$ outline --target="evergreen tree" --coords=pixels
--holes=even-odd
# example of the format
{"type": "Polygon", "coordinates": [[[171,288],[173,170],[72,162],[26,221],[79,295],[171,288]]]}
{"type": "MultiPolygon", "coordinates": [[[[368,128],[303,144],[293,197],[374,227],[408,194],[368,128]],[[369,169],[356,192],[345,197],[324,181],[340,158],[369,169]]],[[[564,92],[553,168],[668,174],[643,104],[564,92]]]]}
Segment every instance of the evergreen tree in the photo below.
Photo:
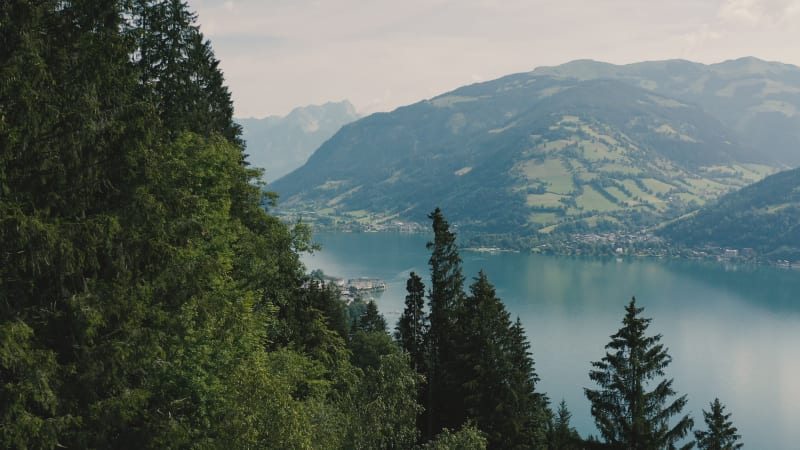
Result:
{"type": "Polygon", "coordinates": [[[432,440],[421,446],[421,450],[485,450],[487,447],[487,441],[485,435],[472,425],[466,425],[457,431],[453,432],[448,429],[444,429],[432,440]]]}
{"type": "Polygon", "coordinates": [[[427,248],[431,251],[431,256],[428,262],[431,274],[431,289],[429,293],[429,302],[430,332],[432,341],[434,345],[440,346],[446,341],[445,336],[450,330],[454,317],[453,312],[457,310],[463,302],[465,295],[463,290],[464,278],[461,271],[461,259],[458,252],[455,233],[450,231],[450,226],[439,208],[437,208],[428,216],[432,221],[432,226],[434,234],[434,241],[426,244],[427,248]]]}
{"type": "Polygon", "coordinates": [[[446,375],[458,381],[463,405],[452,406],[449,413],[457,417],[463,414],[461,420],[473,420],[479,429],[486,434],[489,449],[511,449],[540,448],[546,445],[546,399],[535,391],[535,384],[538,380],[530,352],[530,346],[519,321],[512,325],[509,314],[482,270],[470,288],[471,295],[467,298],[458,318],[458,339],[460,343],[456,348],[459,358],[458,370],[446,375]]]}
{"type": "Polygon", "coordinates": [[[402,348],[410,354],[412,364],[416,371],[423,373],[426,363],[427,354],[425,346],[425,336],[427,332],[426,321],[427,317],[424,309],[425,286],[420,277],[412,271],[406,284],[407,294],[405,300],[405,308],[398,321],[395,334],[395,338],[402,348]]]}
{"type": "MultiPolygon", "coordinates": [[[[101,0],[78,2],[12,0],[0,3],[0,149],[0,241],[4,242],[0,257],[0,379],[0,446],[12,448],[49,448],[59,445],[85,446],[77,428],[94,426],[99,416],[115,421],[121,414],[131,421],[138,421],[143,396],[141,370],[131,362],[153,363],[155,336],[142,333],[137,327],[147,312],[147,304],[131,294],[129,264],[132,251],[123,244],[125,236],[120,223],[142,172],[135,164],[143,147],[151,145],[153,133],[148,130],[149,108],[131,94],[136,82],[135,71],[127,64],[130,48],[120,32],[122,21],[118,2],[101,0]]],[[[105,438],[103,427],[93,430],[97,440],[105,438]]]]}
{"type": "Polygon", "coordinates": [[[548,443],[547,447],[552,450],[579,450],[583,448],[581,438],[575,429],[571,426],[570,422],[572,415],[568,409],[565,401],[563,399],[555,413],[548,431],[548,443]]]}
{"type": "Polygon", "coordinates": [[[707,428],[707,432],[699,430],[694,432],[698,448],[702,450],[734,450],[742,448],[743,444],[739,443],[741,436],[730,420],[731,413],[725,414],[724,411],[725,407],[720,402],[717,397],[710,405],[711,411],[702,411],[707,428]]]}
{"type": "Polygon", "coordinates": [[[209,43],[203,36],[196,24],[197,17],[184,0],[133,0],[132,5],[132,22],[128,30],[136,45],[135,59],[141,75],[142,95],[148,95],[157,107],[158,114],[165,128],[174,135],[182,131],[190,131],[207,137],[217,133],[237,144],[243,143],[240,139],[241,127],[233,121],[233,107],[230,95],[209,43]]]}
{"type": "Polygon", "coordinates": [[[367,304],[365,312],[359,320],[357,329],[364,332],[374,332],[387,333],[387,324],[385,319],[378,310],[376,302],[373,300],[369,300],[367,304]]]}
{"type": "Polygon", "coordinates": [[[538,448],[545,446],[547,426],[551,413],[548,405],[549,401],[545,394],[537,392],[535,388],[539,381],[539,377],[535,370],[534,361],[530,350],[531,346],[528,340],[519,316],[510,329],[510,334],[508,347],[509,387],[510,397],[508,401],[514,414],[509,422],[510,429],[507,434],[517,434],[518,448],[538,448]]]}
{"type": "Polygon", "coordinates": [[[428,380],[428,397],[426,403],[427,427],[426,436],[430,438],[444,428],[454,429],[462,425],[461,418],[450,414],[451,410],[457,409],[461,402],[459,388],[455,380],[446,375],[455,373],[456,356],[455,347],[457,339],[455,335],[455,320],[458,310],[463,304],[465,296],[463,289],[464,278],[461,272],[461,259],[458,253],[455,234],[451,230],[440,209],[436,208],[428,217],[432,220],[435,241],[426,243],[431,253],[429,264],[431,275],[431,288],[429,292],[429,327],[427,337],[427,344],[429,351],[428,380]]]}
{"type": "MultiPolygon", "coordinates": [[[[675,395],[671,379],[662,379],[652,390],[648,390],[649,381],[664,376],[664,370],[672,360],[665,347],[659,343],[662,335],[648,336],[644,335],[652,319],[639,317],[644,308],[637,307],[634,297],[627,306],[622,328],[611,337],[611,342],[606,345],[607,352],[601,361],[592,362],[593,369],[588,376],[600,386],[599,390],[585,389],[585,393],[591,404],[591,411],[603,439],[613,448],[650,450],[674,448],[678,441],[686,436],[694,423],[688,415],[679,418],[676,424],[670,426],[670,418],[680,414],[686,403],[686,396],[681,396],[669,403],[669,397],[675,395]]],[[[692,447],[692,442],[681,447],[687,449],[692,447]]]]}

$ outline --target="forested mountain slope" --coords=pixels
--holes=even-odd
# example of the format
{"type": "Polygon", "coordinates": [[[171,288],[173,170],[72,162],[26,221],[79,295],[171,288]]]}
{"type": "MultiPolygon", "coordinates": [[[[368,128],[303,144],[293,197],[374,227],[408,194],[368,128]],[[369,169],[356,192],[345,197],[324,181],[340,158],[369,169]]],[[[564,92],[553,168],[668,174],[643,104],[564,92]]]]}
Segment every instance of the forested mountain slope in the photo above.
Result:
{"type": "Polygon", "coordinates": [[[537,74],[533,72],[464,87],[452,92],[387,113],[373,115],[346,126],[322,146],[303,167],[272,184],[270,188],[282,196],[281,207],[317,219],[344,218],[359,221],[386,222],[396,220],[421,221],[433,205],[448,204],[452,220],[468,230],[483,233],[547,233],[563,225],[592,226],[600,222],[625,226],[653,223],[752,182],[775,170],[775,161],[741,142],[734,131],[694,104],[670,98],[622,81],[607,79],[586,80],[537,74]]]}
{"type": "Polygon", "coordinates": [[[686,217],[669,224],[659,231],[659,234],[677,243],[696,248],[709,247],[720,247],[742,251],[748,248],[754,250],[759,256],[773,260],[779,259],[800,260],[800,168],[774,174],[756,183],[724,196],[715,202],[686,217]]]}

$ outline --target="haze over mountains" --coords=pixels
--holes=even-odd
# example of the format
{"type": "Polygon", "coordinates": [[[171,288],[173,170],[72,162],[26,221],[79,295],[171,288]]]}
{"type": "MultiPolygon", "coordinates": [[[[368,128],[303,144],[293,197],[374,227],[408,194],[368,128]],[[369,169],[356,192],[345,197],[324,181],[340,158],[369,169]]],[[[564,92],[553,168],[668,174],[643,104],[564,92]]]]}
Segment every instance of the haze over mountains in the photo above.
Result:
{"type": "Polygon", "coordinates": [[[646,225],[676,216],[800,161],[800,69],[793,66],[745,58],[711,65],[679,61],[647,62],[621,66],[583,60],[468,86],[388,113],[374,114],[346,126],[324,143],[306,164],[269,187],[281,195],[283,206],[320,220],[421,221],[437,204],[447,208],[448,217],[464,228],[483,233],[542,234],[561,229],[585,229],[599,225],[617,227],[646,225]]]}
{"type": "Polygon", "coordinates": [[[340,102],[329,102],[322,105],[312,105],[295,108],[286,117],[272,116],[261,119],[249,118],[235,119],[243,127],[243,138],[247,144],[248,163],[256,167],[265,168],[264,180],[270,182],[285,175],[303,164],[318,147],[340,129],[342,125],[354,121],[359,117],[351,103],[345,100],[340,102]]]}

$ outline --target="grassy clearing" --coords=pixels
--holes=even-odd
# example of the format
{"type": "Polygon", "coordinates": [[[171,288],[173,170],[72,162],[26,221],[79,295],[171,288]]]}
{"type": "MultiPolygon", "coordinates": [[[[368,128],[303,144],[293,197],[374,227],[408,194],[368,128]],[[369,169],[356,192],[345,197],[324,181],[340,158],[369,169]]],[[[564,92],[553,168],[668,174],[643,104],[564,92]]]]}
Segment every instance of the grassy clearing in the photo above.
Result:
{"type": "MultiPolygon", "coordinates": [[[[660,106],[674,108],[688,106],[673,99],[666,98],[650,95],[647,97],[654,103],[660,106]]],[[[643,88],[648,89],[643,84],[643,88]]],[[[650,89],[654,89],[654,87],[650,89]]]]}
{"type": "Polygon", "coordinates": [[[554,224],[555,225],[550,225],[539,229],[538,228],[537,233],[542,234],[548,234],[555,230],[558,225],[554,224]]]}
{"type": "Polygon", "coordinates": [[[634,180],[627,179],[623,181],[623,185],[630,191],[633,197],[637,197],[641,200],[638,201],[639,204],[649,204],[659,209],[663,209],[666,208],[666,204],[664,200],[660,199],[654,195],[648,193],[641,190],[634,180]]]}
{"type": "Polygon", "coordinates": [[[705,198],[717,197],[730,189],[730,186],[709,179],[701,178],[691,178],[686,180],[691,185],[691,191],[695,193],[699,196],[705,198]]]}
{"type": "Polygon", "coordinates": [[[327,202],[327,206],[331,207],[336,205],[349,196],[358,191],[361,189],[361,185],[351,189],[333,198],[327,202]]]}
{"type": "Polygon", "coordinates": [[[577,204],[582,207],[586,211],[594,211],[605,212],[619,210],[618,206],[611,202],[590,186],[586,185],[582,194],[576,198],[577,204]]]}
{"type": "Polygon", "coordinates": [[[441,97],[431,100],[430,102],[433,106],[438,107],[450,107],[456,104],[460,103],[469,102],[474,102],[480,99],[476,97],[470,97],[453,95],[451,96],[441,97]]]}
{"type": "Polygon", "coordinates": [[[674,188],[674,186],[652,178],[648,178],[646,179],[642,179],[642,181],[645,185],[649,189],[655,194],[660,193],[665,194],[674,188]]]}
{"type": "Polygon", "coordinates": [[[560,201],[564,196],[558,194],[550,193],[543,194],[533,194],[527,195],[526,204],[529,206],[555,207],[564,206],[560,201]]]}
{"type": "Polygon", "coordinates": [[[585,140],[580,142],[580,146],[583,150],[583,155],[586,160],[593,162],[599,161],[605,159],[616,161],[622,160],[622,156],[615,152],[603,142],[596,142],[585,140]]]}
{"type": "Polygon", "coordinates": [[[538,145],[537,148],[541,151],[547,154],[556,153],[562,151],[566,147],[576,142],[572,140],[566,140],[562,139],[558,140],[548,141],[538,145]]]}
{"type": "Polygon", "coordinates": [[[606,164],[603,164],[596,169],[601,172],[606,172],[621,173],[627,175],[638,175],[642,173],[641,169],[627,165],[616,163],[610,163],[606,164]]]}
{"type": "Polygon", "coordinates": [[[366,210],[352,210],[354,211],[349,211],[345,213],[344,214],[350,217],[358,219],[359,218],[364,218],[370,216],[371,213],[366,210]]]}
{"type": "Polygon", "coordinates": [[[734,166],[739,169],[743,172],[743,176],[747,181],[752,182],[760,181],[760,180],[769,175],[773,174],[777,172],[776,168],[769,166],[757,164],[742,164],[734,166]]]}
{"type": "Polygon", "coordinates": [[[652,130],[658,133],[664,135],[672,139],[679,140],[679,141],[696,143],[698,141],[693,138],[687,135],[681,133],[677,131],[667,124],[664,124],[652,130]]]}
{"type": "Polygon", "coordinates": [[[527,161],[522,164],[521,169],[528,180],[538,180],[547,184],[547,191],[551,193],[564,195],[570,193],[574,188],[571,175],[564,166],[562,162],[558,160],[549,159],[541,163],[533,161],[527,161]]]}
{"type": "Polygon", "coordinates": [[[694,201],[701,205],[705,203],[705,199],[697,195],[689,193],[678,193],[673,195],[673,197],[676,197],[688,203],[689,202],[694,201]]]}
{"type": "Polygon", "coordinates": [[[797,206],[797,204],[793,203],[785,203],[777,205],[773,205],[766,209],[765,212],[770,214],[775,213],[787,208],[797,206]]]}
{"type": "Polygon", "coordinates": [[[616,187],[611,186],[604,188],[607,192],[615,197],[622,202],[629,202],[631,203],[636,202],[631,198],[627,194],[616,187]]]}
{"type": "Polygon", "coordinates": [[[554,213],[549,213],[543,212],[541,213],[533,213],[529,214],[528,219],[529,223],[534,224],[552,224],[558,220],[558,215],[554,213]]]}
{"type": "Polygon", "coordinates": [[[316,187],[316,189],[327,190],[332,190],[337,189],[348,182],[350,180],[328,180],[323,184],[319,186],[316,187]]]}

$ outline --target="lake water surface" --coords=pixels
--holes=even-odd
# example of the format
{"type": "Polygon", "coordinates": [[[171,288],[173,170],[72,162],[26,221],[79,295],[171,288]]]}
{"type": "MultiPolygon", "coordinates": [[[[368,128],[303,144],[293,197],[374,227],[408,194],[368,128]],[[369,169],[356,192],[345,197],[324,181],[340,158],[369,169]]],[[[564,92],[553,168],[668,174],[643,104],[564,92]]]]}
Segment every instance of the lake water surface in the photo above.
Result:
{"type": "MultiPolygon", "coordinates": [[[[649,334],[661,333],[673,361],[666,371],[678,393],[689,395],[688,413],[695,419],[695,428],[705,428],[701,411],[718,396],[743,437],[746,449],[797,449],[800,442],[800,271],[766,267],[732,267],[717,263],[646,259],[590,259],[544,256],[521,253],[488,254],[462,251],[463,271],[469,285],[480,269],[484,270],[513,317],[519,315],[530,339],[540,383],[536,388],[548,394],[553,404],[565,399],[573,415],[573,424],[582,435],[597,434],[582,388],[595,387],[588,378],[590,362],[601,359],[610,336],[620,328],[625,306],[634,294],[646,317],[652,317],[649,334]]],[[[314,236],[324,249],[303,259],[309,270],[320,268],[327,274],[345,278],[364,276],[380,278],[387,282],[387,289],[376,301],[393,329],[404,304],[406,278],[412,270],[427,279],[429,253],[424,246],[431,236],[381,233],[322,233],[314,236]]]]}

